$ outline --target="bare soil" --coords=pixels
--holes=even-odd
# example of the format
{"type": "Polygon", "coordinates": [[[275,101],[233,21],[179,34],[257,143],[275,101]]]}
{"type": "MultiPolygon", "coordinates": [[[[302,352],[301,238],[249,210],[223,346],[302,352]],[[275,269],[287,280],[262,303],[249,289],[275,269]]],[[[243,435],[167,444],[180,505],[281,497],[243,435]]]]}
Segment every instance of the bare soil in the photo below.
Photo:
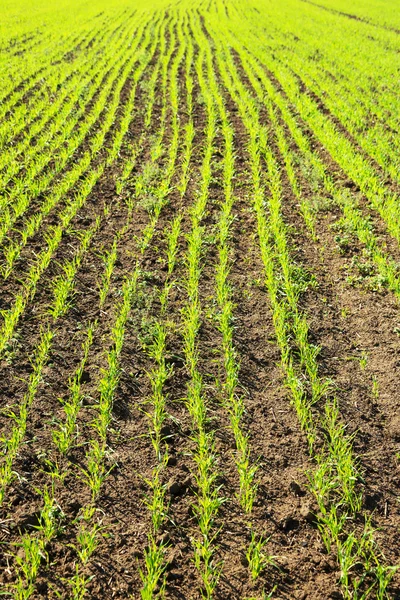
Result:
{"type": "MultiPolygon", "coordinates": [[[[15,581],[11,554],[23,534],[35,534],[41,503],[40,489],[49,484],[48,460],[57,460],[68,472],[63,485],[56,484],[56,496],[62,513],[60,533],[48,546],[49,566],[42,564],[35,594],[36,600],[68,598],[68,582],[75,573],[77,521],[80,509],[90,502],[90,493],[81,475],[88,443],[93,433],[91,423],[122,285],[139,258],[141,274],[127,329],[121,359],[121,376],[115,399],[109,441],[109,472],[97,501],[96,519],[104,530],[97,548],[87,566],[88,596],[94,600],[140,598],[140,577],[151,519],[146,503],[149,478],[156,463],[145,405],[151,392],[148,373],[155,366],[144,349],[149,324],[161,317],[157,295],[166,281],[165,232],[175,215],[182,214],[182,232],[168,311],[168,363],[174,368],[166,388],[169,418],[164,433],[168,440],[170,461],[163,475],[167,491],[167,514],[159,540],[167,545],[166,599],[200,599],[201,582],[193,561],[192,537],[198,534],[193,507],[196,489],[191,420],[185,402],[188,373],[183,360],[182,311],[186,298],[186,235],[191,231],[190,209],[197,197],[205,142],[206,108],[195,86],[193,119],[196,133],[189,186],[182,199],[177,190],[179,168],[172,183],[169,201],[162,212],[149,248],[140,259],[137,242],[149,220],[146,210],[139,204],[127,230],[118,242],[118,256],[107,301],[101,311],[97,306],[97,284],[102,264],[101,255],[126,223],[127,211],[124,198],[135,190],[132,180],[119,198],[114,186],[130,147],[125,145],[116,164],[106,169],[57,250],[57,254],[20,323],[13,347],[0,365],[0,400],[2,408],[19,402],[27,386],[32,358],[51,297],[51,284],[60,272],[60,264],[72,255],[78,244],[74,230],[85,231],[108,203],[110,215],[104,220],[79,271],[71,310],[57,322],[50,357],[29,416],[24,445],[14,467],[19,476],[14,480],[0,515],[0,532],[5,550],[0,559],[3,585],[15,581]],[[51,437],[55,420],[62,417],[61,398],[68,396],[68,383],[81,359],[83,335],[88,322],[99,321],[82,380],[84,399],[78,419],[79,442],[65,458],[58,456],[51,437]]],[[[218,462],[218,484],[225,499],[215,523],[217,559],[224,562],[215,599],[224,600],[258,597],[273,590],[276,600],[324,600],[341,598],[338,561],[325,550],[315,520],[316,505],[308,487],[307,472],[315,468],[288,392],[284,385],[268,296],[263,281],[263,267],[259,253],[246,146],[248,138],[232,100],[224,97],[234,131],[236,163],[234,219],[231,232],[232,266],[230,274],[235,309],[234,342],[240,362],[240,384],[246,407],[243,425],[249,437],[253,460],[259,464],[257,500],[251,515],[244,514],[237,499],[238,477],[234,460],[234,442],[216,382],[222,371],[221,336],[215,324],[215,270],[218,259],[216,234],[219,212],[224,195],[221,165],[224,141],[219,129],[214,146],[212,183],[205,217],[200,298],[203,312],[198,341],[199,365],[218,462]],[[252,529],[269,539],[266,547],[274,561],[256,581],[251,580],[245,554],[252,529]]],[[[281,167],[283,187],[283,216],[291,234],[290,247],[296,262],[315,276],[317,285],[306,290],[300,304],[309,320],[311,340],[320,347],[320,373],[334,381],[342,418],[354,440],[354,448],[360,462],[365,509],[376,529],[376,538],[389,564],[399,564],[399,482],[400,421],[397,390],[400,355],[400,321],[398,303],[386,290],[371,291],[366,284],[350,285],[346,267],[361,250],[356,241],[345,256],[336,243],[334,226],[339,210],[333,206],[316,217],[317,242],[310,238],[285,173],[284,162],[273,140],[273,149],[281,167]]],[[[142,132],[145,107],[138,87],[138,110],[128,133],[133,141],[142,132]]],[[[2,309],[8,309],[17,283],[26,265],[17,266],[14,279],[3,286],[2,309]]],[[[160,81],[150,134],[158,132],[161,110],[160,81]]],[[[140,154],[134,174],[140,173],[150,155],[150,135],[140,154]]],[[[170,109],[163,143],[167,150],[172,138],[170,109]]],[[[339,185],[345,185],[345,177],[331,159],[330,165],[339,185]]],[[[399,575],[393,579],[392,598],[399,598],[399,575]]],[[[166,154],[157,164],[160,182],[166,166],[166,154]]],[[[30,257],[42,243],[38,237],[26,250],[30,257]]],[[[305,196],[312,199],[313,193],[306,180],[302,181],[305,196]]],[[[10,419],[3,419],[2,434],[10,433],[10,419]]],[[[181,136],[188,118],[182,105],[181,136]]],[[[128,82],[120,97],[123,104],[129,90],[128,82]]]]}

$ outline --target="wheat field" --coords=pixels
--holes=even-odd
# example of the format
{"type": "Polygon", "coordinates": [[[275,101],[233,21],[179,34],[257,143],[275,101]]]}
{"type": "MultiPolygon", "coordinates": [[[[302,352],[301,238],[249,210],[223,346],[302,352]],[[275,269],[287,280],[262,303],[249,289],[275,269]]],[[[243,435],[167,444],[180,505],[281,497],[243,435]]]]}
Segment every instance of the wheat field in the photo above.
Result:
{"type": "Polygon", "coordinates": [[[0,487],[1,595],[15,599],[173,599],[258,600],[399,599],[400,451],[399,367],[400,363],[400,84],[400,14],[397,0],[171,0],[16,1],[2,0],[0,27],[0,396],[1,426],[0,487]]]}

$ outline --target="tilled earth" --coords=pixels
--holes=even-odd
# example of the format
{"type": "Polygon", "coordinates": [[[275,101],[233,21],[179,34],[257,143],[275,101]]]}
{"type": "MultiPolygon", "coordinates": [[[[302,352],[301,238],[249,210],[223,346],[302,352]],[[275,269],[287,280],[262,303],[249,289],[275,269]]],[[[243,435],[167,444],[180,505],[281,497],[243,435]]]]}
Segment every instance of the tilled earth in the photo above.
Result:
{"type": "MultiPolygon", "coordinates": [[[[157,541],[166,545],[166,599],[201,599],[201,582],[193,558],[193,538],[199,534],[194,507],[197,489],[193,455],[193,428],[185,400],[189,375],[184,356],[182,314],[187,298],[187,236],[191,229],[191,208],[199,193],[206,140],[207,109],[198,80],[194,81],[192,118],[195,132],[187,188],[182,197],[179,191],[184,133],[189,117],[185,101],[185,67],[181,64],[178,69],[180,142],[167,204],[163,207],[148,249],[141,255],[138,245],[149,219],[150,192],[137,196],[135,184],[152,160],[151,147],[161,126],[163,103],[161,76],[157,79],[152,117],[134,168],[122,192],[117,193],[116,184],[132,146],[145,129],[146,86],[138,86],[136,109],[117,160],[107,167],[64,237],[18,324],[17,331],[1,363],[0,396],[2,411],[1,436],[9,437],[13,424],[7,412],[26,392],[31,363],[43,326],[50,326],[55,336],[36,396],[29,412],[24,442],[13,467],[16,475],[1,510],[2,582],[5,587],[16,582],[15,563],[24,556],[18,545],[23,536],[35,536],[40,521],[41,491],[52,484],[50,464],[55,462],[66,477],[53,483],[59,510],[59,532],[49,543],[35,586],[34,599],[68,598],[68,584],[78,565],[76,545],[81,511],[92,500],[83,474],[101,378],[107,366],[106,356],[124,280],[139,263],[140,272],[120,358],[120,377],[113,404],[113,419],[109,432],[108,473],[96,501],[95,517],[100,527],[97,547],[84,570],[90,599],[140,597],[144,552],[151,523],[148,482],[157,461],[151,441],[147,401],[152,393],[148,375],[155,366],[146,349],[152,324],[163,317],[167,323],[167,363],[171,370],[165,391],[169,416],[162,433],[170,455],[162,476],[166,491],[166,515],[157,541]],[[58,455],[53,439],[55,424],[64,416],[62,400],[68,398],[70,382],[81,360],[85,328],[96,321],[94,337],[81,379],[82,403],[78,416],[76,443],[66,456],[58,455]],[[109,207],[77,274],[70,309],[54,323],[49,315],[53,284],[64,262],[74,256],[82,234],[105,208],[109,207]],[[166,282],[166,231],[178,214],[183,218],[166,318],[161,315],[159,294],[166,282]],[[117,233],[122,231],[106,303],[99,307],[98,289],[104,253],[109,250],[117,233]],[[128,214],[126,199],[134,198],[134,214],[125,230],[128,214]]],[[[239,381],[246,408],[242,424],[248,435],[252,461],[258,464],[256,502],[250,515],[244,513],[238,500],[239,483],[235,460],[235,445],[221,391],[224,369],[215,295],[215,273],[218,260],[217,227],[224,194],[223,168],[224,142],[220,127],[214,140],[207,208],[202,222],[204,235],[199,293],[203,317],[197,338],[199,367],[208,414],[208,427],[214,434],[220,494],[224,499],[215,522],[215,560],[222,568],[215,599],[262,598],[264,593],[280,600],[322,600],[342,598],[339,565],[333,552],[327,552],[319,532],[317,506],[309,488],[308,473],[315,469],[280,366],[281,358],[257,240],[257,224],[253,209],[247,131],[227,90],[221,92],[234,134],[235,157],[234,202],[230,236],[231,264],[229,277],[234,303],[234,344],[240,365],[239,381]],[[252,530],[268,539],[265,548],[272,560],[256,580],[251,579],[246,557],[252,530]]],[[[359,272],[355,258],[364,256],[362,247],[354,235],[344,249],[338,241],[339,208],[328,198],[316,216],[316,238],[310,235],[291,187],[267,111],[260,109],[261,117],[271,132],[271,144],[281,172],[283,217],[288,228],[290,251],[295,261],[309,276],[309,285],[300,298],[300,308],[307,315],[312,343],[320,347],[318,360],[321,375],[332,380],[342,419],[354,441],[354,454],[360,470],[364,504],[362,513],[355,518],[356,528],[370,517],[376,539],[388,565],[399,563],[399,460],[400,424],[397,374],[400,350],[398,301],[376,280],[374,272],[359,272]]],[[[298,121],[324,159],[339,188],[350,190],[360,199],[382,243],[399,260],[399,251],[380,218],[370,211],[358,188],[349,180],[299,117],[298,121]]],[[[9,278],[2,283],[1,309],[8,310],[31,261],[44,244],[44,228],[56,223],[61,206],[46,216],[42,231],[31,239],[9,278]]],[[[151,190],[161,185],[166,172],[173,131],[173,109],[168,104],[162,141],[165,151],[153,166],[151,190]]],[[[303,197],[313,203],[316,193],[299,169],[303,197]]],[[[390,597],[399,598],[399,575],[394,575],[390,597]]],[[[129,81],[121,92],[120,102],[123,107],[130,89],[129,81]]],[[[240,76],[250,90],[251,85],[243,68],[240,76]]],[[[150,62],[149,71],[155,66],[158,55],[150,62]]],[[[115,130],[122,115],[117,113],[115,130]]]]}

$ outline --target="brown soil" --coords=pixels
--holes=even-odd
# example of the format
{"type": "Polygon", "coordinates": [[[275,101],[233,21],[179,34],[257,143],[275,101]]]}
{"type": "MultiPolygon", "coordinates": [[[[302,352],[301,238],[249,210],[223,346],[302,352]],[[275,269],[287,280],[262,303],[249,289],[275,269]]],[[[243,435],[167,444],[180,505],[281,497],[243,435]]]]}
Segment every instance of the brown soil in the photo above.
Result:
{"type": "MultiPolygon", "coordinates": [[[[133,141],[141,134],[146,106],[146,93],[138,86],[137,110],[117,161],[105,171],[65,235],[20,322],[9,352],[0,364],[0,407],[17,406],[26,390],[41,324],[48,323],[56,334],[28,420],[24,442],[14,467],[19,476],[13,481],[0,514],[0,535],[6,551],[0,558],[2,584],[15,583],[15,546],[24,534],[35,535],[42,499],[38,491],[50,483],[48,461],[56,461],[67,473],[63,485],[56,483],[56,498],[62,512],[59,534],[47,545],[48,563],[42,561],[33,598],[40,600],[70,597],[68,583],[75,574],[77,533],[81,508],[91,503],[90,492],[82,476],[102,377],[123,284],[139,260],[140,278],[126,329],[108,442],[110,471],[97,498],[95,519],[103,529],[96,549],[83,572],[90,580],[87,595],[94,600],[140,598],[141,578],[151,518],[146,502],[149,492],[148,482],[157,461],[149,434],[148,399],[152,391],[148,375],[155,366],[145,349],[152,323],[161,318],[158,294],[166,280],[166,230],[176,215],[182,215],[182,228],[168,309],[168,363],[172,369],[166,388],[168,418],[163,432],[168,444],[170,460],[161,475],[166,488],[166,516],[157,541],[167,545],[166,599],[200,599],[201,580],[193,560],[193,538],[199,535],[195,513],[196,493],[193,429],[185,401],[189,374],[184,358],[181,313],[186,301],[187,236],[191,228],[190,210],[199,192],[207,116],[197,82],[193,94],[195,135],[189,185],[182,199],[177,188],[184,149],[183,137],[188,118],[182,97],[180,109],[180,145],[168,203],[162,210],[152,241],[142,257],[137,244],[150,217],[139,200],[128,229],[118,240],[118,256],[105,306],[98,308],[98,280],[103,267],[101,257],[127,222],[126,198],[135,194],[135,176],[143,173],[150,156],[151,136],[159,131],[162,108],[161,84],[158,80],[152,122],[131,179],[120,197],[114,189],[133,141]],[[52,440],[53,425],[64,416],[60,398],[68,398],[68,385],[81,359],[85,328],[97,318],[98,323],[81,382],[84,396],[78,418],[78,440],[66,457],[59,457],[52,440]],[[80,233],[92,225],[106,203],[110,208],[78,272],[71,309],[54,324],[45,312],[52,298],[52,284],[61,271],[60,265],[75,254],[80,233]]],[[[204,236],[200,290],[202,321],[198,336],[198,359],[211,432],[214,436],[220,494],[225,498],[215,522],[215,560],[223,565],[215,597],[219,600],[259,598],[275,589],[276,600],[324,600],[341,598],[339,565],[333,553],[327,554],[315,522],[316,504],[308,488],[307,472],[315,468],[283,378],[269,299],[263,281],[264,269],[259,252],[247,150],[248,137],[233,101],[225,93],[224,99],[235,136],[234,218],[230,238],[232,264],[230,274],[234,307],[234,343],[240,363],[240,389],[246,408],[242,425],[248,435],[252,460],[258,463],[258,495],[251,515],[244,514],[237,497],[239,487],[234,455],[235,446],[217,380],[223,378],[220,331],[216,325],[215,270],[218,261],[217,230],[219,213],[224,197],[222,165],[224,145],[220,126],[215,137],[207,210],[203,220],[204,236]],[[245,557],[252,530],[268,539],[266,549],[275,562],[253,581],[245,557]]],[[[348,254],[341,254],[334,238],[339,209],[332,205],[316,219],[318,242],[311,241],[286,175],[274,136],[270,144],[281,168],[283,189],[283,215],[290,234],[290,248],[295,261],[315,277],[317,283],[301,296],[301,308],[309,319],[311,341],[321,347],[319,358],[320,374],[334,380],[341,415],[354,439],[354,450],[360,461],[365,514],[371,517],[379,545],[391,565],[399,563],[398,529],[400,517],[398,499],[400,424],[397,393],[400,345],[398,304],[386,290],[372,291],[364,284],[352,287],[347,280],[350,259],[363,251],[354,239],[348,254]],[[359,361],[367,355],[365,368],[359,361]]],[[[155,181],[163,181],[172,135],[172,109],[168,107],[163,145],[166,150],[155,167],[155,181]]],[[[1,309],[7,309],[27,266],[20,264],[2,289],[1,309]]],[[[345,176],[307,130],[340,186],[346,186],[345,176]]],[[[43,247],[43,237],[35,236],[23,257],[26,261],[43,247]]],[[[8,436],[13,423],[4,412],[1,434],[8,436]]],[[[301,181],[304,196],[312,201],[314,192],[304,177],[301,181]]],[[[399,598],[400,575],[394,578],[390,597],[399,598]]],[[[184,97],[184,66],[180,65],[180,94],[184,97]]],[[[130,90],[129,80],[121,92],[122,107],[130,90]]],[[[374,216],[381,238],[385,241],[384,225],[374,216]]],[[[156,57],[144,76],[150,78],[156,57]]],[[[261,109],[262,120],[269,126],[267,114],[261,109]]],[[[240,71],[243,81],[251,88],[244,72],[240,71]]],[[[119,127],[120,109],[113,130],[119,127]]]]}
{"type": "MultiPolygon", "coordinates": [[[[334,380],[340,410],[349,433],[355,435],[354,448],[364,477],[363,490],[365,510],[370,514],[373,526],[377,529],[376,538],[389,564],[398,565],[400,556],[396,540],[400,512],[398,506],[398,476],[400,465],[396,456],[399,451],[398,412],[397,394],[398,378],[396,374],[400,350],[398,301],[386,290],[370,291],[368,279],[355,287],[348,284],[347,275],[351,258],[362,254],[362,248],[355,238],[344,257],[335,241],[335,225],[339,215],[337,208],[331,203],[316,219],[318,242],[313,242],[306,229],[288,181],[283,173],[285,194],[284,219],[292,232],[292,246],[297,262],[315,276],[318,284],[316,288],[309,288],[302,303],[310,325],[311,341],[320,347],[320,374],[334,380]],[[360,360],[364,355],[368,357],[366,367],[360,367],[360,360]],[[372,392],[375,378],[379,391],[376,398],[372,392]]],[[[330,174],[336,174],[336,185],[347,187],[348,180],[297,115],[297,120],[307,132],[313,147],[325,158],[330,174]]],[[[398,252],[379,218],[369,210],[368,216],[378,231],[383,244],[392,249],[397,258],[398,252]]],[[[302,178],[303,193],[312,201],[314,193],[302,178]]],[[[393,598],[400,581],[396,575],[392,588],[393,598]]]]}

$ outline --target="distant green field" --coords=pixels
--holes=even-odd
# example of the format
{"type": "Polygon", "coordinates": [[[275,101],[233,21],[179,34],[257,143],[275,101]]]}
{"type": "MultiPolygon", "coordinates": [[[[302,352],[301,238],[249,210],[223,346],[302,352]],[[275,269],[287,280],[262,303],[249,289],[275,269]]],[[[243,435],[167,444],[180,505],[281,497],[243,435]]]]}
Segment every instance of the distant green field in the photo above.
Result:
{"type": "Polygon", "coordinates": [[[400,331],[400,13],[398,0],[215,0],[145,1],[2,0],[0,26],[0,481],[1,595],[16,599],[251,599],[304,600],[400,598],[400,491],[399,335],[400,331]]]}

